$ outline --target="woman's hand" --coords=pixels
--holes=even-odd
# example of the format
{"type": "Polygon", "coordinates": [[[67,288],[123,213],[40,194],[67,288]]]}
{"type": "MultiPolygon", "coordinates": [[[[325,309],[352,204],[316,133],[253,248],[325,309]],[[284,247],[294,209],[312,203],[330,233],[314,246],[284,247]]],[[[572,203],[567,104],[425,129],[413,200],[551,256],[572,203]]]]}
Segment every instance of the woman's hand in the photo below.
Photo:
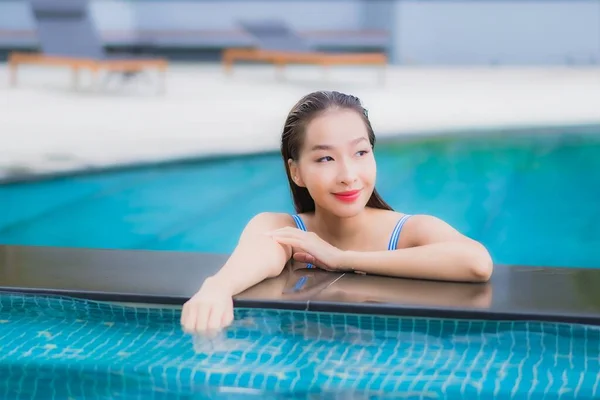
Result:
{"type": "Polygon", "coordinates": [[[181,317],[181,324],[184,331],[193,334],[202,334],[200,333],[212,334],[228,326],[232,323],[234,317],[233,310],[233,298],[212,278],[208,278],[204,283],[199,291],[184,304],[181,317]]]}
{"type": "Polygon", "coordinates": [[[265,233],[279,243],[292,246],[293,256],[294,260],[305,263],[310,263],[320,268],[330,271],[343,271],[343,251],[333,246],[322,239],[315,232],[308,232],[292,227],[286,227],[265,233]]]}

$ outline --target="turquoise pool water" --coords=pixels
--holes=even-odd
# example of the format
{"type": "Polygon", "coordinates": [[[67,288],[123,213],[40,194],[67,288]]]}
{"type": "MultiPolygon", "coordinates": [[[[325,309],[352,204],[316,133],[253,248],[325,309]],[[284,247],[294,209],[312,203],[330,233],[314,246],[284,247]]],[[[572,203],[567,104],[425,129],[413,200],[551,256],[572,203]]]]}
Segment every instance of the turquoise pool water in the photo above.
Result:
{"type": "Polygon", "coordinates": [[[600,328],[565,324],[524,322],[460,321],[249,309],[237,309],[234,324],[220,336],[210,339],[187,336],[179,328],[179,309],[138,308],[58,297],[0,294],[0,397],[14,399],[130,399],[289,398],[362,399],[373,398],[492,399],[591,399],[600,397],[600,328]]]}
{"type": "MultiPolygon", "coordinates": [[[[380,143],[377,149],[379,191],[397,209],[411,214],[424,213],[440,216],[462,231],[487,245],[497,263],[558,266],[600,267],[600,172],[600,127],[585,131],[573,129],[557,133],[524,134],[502,133],[466,138],[452,137],[380,143]]],[[[264,211],[293,212],[292,206],[279,154],[204,161],[182,165],[160,166],[32,183],[0,186],[0,243],[131,249],[186,250],[212,252],[231,252],[245,224],[254,214],[264,211]]]]}

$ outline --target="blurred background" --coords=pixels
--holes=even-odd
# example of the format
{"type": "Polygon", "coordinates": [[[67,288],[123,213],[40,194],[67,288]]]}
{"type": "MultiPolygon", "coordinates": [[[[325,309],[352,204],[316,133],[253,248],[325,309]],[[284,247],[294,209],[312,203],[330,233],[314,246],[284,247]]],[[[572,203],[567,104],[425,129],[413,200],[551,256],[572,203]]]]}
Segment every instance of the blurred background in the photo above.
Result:
{"type": "Polygon", "coordinates": [[[232,251],[246,222],[259,211],[294,212],[278,147],[285,114],[299,98],[313,90],[332,89],[360,96],[367,108],[377,136],[378,189],[398,212],[434,214],[488,246],[496,263],[541,266],[600,267],[600,0],[519,0],[262,0],[37,0],[0,0],[0,243],[121,249],[143,249],[227,253],[232,251]]]}

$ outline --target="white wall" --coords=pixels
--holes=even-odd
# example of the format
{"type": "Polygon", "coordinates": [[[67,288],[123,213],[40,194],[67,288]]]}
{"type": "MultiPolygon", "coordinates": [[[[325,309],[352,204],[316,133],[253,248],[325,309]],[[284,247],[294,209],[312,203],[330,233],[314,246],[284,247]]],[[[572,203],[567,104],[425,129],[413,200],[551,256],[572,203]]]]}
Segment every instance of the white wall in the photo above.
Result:
{"type": "Polygon", "coordinates": [[[545,64],[592,64],[600,62],[600,1],[595,0],[581,1],[442,1],[420,1],[411,0],[397,2],[394,11],[395,17],[393,46],[395,62],[422,65],[450,65],[513,64],[522,65],[545,64]]]}

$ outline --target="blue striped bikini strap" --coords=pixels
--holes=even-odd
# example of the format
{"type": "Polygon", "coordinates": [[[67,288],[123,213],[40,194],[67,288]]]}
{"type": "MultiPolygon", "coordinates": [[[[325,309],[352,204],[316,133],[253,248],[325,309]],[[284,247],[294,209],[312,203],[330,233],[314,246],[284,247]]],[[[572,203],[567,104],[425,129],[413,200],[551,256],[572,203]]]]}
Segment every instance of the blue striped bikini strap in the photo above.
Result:
{"type": "Polygon", "coordinates": [[[406,214],[397,222],[390,238],[390,240],[388,246],[388,250],[396,250],[400,234],[403,226],[408,219],[411,215],[406,214]]]}
{"type": "Polygon", "coordinates": [[[307,231],[306,227],[303,222],[301,218],[297,215],[295,214],[291,216],[294,218],[297,228],[303,230],[303,231],[307,231]]]}
{"type": "MultiPolygon", "coordinates": [[[[298,229],[299,229],[306,232],[307,231],[306,227],[299,215],[293,214],[292,216],[298,229]]],[[[307,266],[307,268],[314,268],[314,266],[312,264],[308,263],[307,266]]]]}

